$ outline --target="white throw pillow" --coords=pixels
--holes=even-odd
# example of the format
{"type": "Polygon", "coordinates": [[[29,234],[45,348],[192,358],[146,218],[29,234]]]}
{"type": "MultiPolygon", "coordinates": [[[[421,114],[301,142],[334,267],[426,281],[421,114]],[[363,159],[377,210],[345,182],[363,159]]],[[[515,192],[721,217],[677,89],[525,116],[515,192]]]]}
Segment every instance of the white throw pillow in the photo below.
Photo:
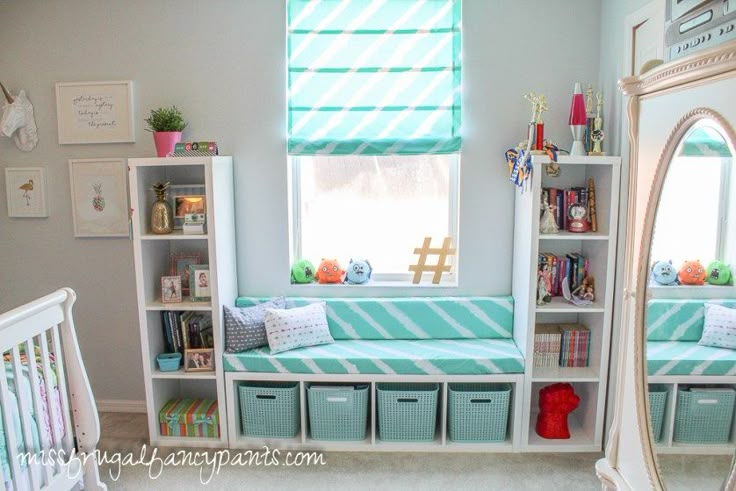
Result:
{"type": "Polygon", "coordinates": [[[281,352],[302,347],[333,343],[334,341],[330,333],[327,322],[325,302],[318,302],[303,307],[284,310],[280,309],[266,309],[265,318],[265,326],[271,354],[275,354],[281,352]]]}
{"type": "Polygon", "coordinates": [[[702,337],[698,343],[700,345],[721,348],[736,349],[736,309],[727,308],[719,305],[706,303],[704,306],[705,312],[705,319],[702,337]]]}

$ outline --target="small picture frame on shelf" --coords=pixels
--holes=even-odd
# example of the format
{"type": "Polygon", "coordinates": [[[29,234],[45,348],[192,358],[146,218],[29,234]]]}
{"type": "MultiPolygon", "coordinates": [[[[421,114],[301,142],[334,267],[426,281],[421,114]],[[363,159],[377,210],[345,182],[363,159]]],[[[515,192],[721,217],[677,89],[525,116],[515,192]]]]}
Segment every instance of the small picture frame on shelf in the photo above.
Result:
{"type": "Polygon", "coordinates": [[[174,230],[182,230],[186,213],[206,213],[206,196],[204,184],[178,184],[169,186],[169,199],[172,207],[174,218],[174,230]],[[200,208],[203,211],[193,211],[200,208]]]}
{"type": "Polygon", "coordinates": [[[182,303],[182,285],[180,276],[163,276],[161,279],[161,288],[162,296],[161,294],[162,303],[182,303]]]}
{"type": "Polygon", "coordinates": [[[175,196],[175,218],[185,219],[187,214],[205,214],[206,210],[205,199],[205,195],[187,195],[183,196],[175,196]]]}
{"type": "Polygon", "coordinates": [[[211,282],[209,265],[197,264],[193,264],[189,266],[189,287],[191,300],[197,302],[201,301],[203,302],[211,300],[211,282]]]}
{"type": "Polygon", "coordinates": [[[179,276],[181,279],[181,292],[184,297],[190,295],[190,271],[189,266],[201,263],[201,257],[199,253],[172,253],[170,256],[170,276],[179,276]]]}
{"type": "Polygon", "coordinates": [[[200,372],[213,371],[215,370],[214,363],[214,349],[210,348],[206,349],[186,349],[184,353],[184,367],[186,372],[200,372]]]}

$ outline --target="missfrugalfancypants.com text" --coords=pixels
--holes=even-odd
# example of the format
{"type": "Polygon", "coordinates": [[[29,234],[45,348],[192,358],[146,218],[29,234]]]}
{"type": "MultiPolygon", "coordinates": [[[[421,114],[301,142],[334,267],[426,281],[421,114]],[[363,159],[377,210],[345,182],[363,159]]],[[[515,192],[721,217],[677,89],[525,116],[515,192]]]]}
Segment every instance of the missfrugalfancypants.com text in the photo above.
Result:
{"type": "Polygon", "coordinates": [[[69,478],[74,479],[79,477],[89,459],[96,457],[97,465],[107,465],[110,478],[115,482],[119,479],[124,467],[144,466],[148,468],[149,479],[158,479],[168,467],[200,467],[200,482],[206,486],[225,467],[246,467],[253,466],[276,467],[303,467],[328,465],[322,452],[288,451],[270,448],[266,446],[256,450],[232,451],[227,449],[198,451],[184,450],[169,452],[165,455],[159,455],[159,448],[143,445],[139,453],[129,452],[111,452],[96,450],[92,453],[59,450],[55,449],[44,450],[34,453],[24,453],[19,455],[21,466],[49,466],[66,473],[69,478]]]}

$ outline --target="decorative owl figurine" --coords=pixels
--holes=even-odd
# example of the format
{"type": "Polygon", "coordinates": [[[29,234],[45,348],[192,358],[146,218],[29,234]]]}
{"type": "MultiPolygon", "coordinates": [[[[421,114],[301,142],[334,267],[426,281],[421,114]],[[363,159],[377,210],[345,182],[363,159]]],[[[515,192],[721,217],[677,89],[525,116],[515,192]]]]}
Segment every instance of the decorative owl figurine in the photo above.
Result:
{"type": "Polygon", "coordinates": [[[347,268],[345,282],[349,284],[362,284],[370,280],[372,272],[372,267],[368,260],[356,260],[350,259],[350,262],[347,268]]]}
{"type": "Polygon", "coordinates": [[[294,262],[291,268],[291,283],[302,284],[312,283],[315,279],[315,267],[309,260],[301,259],[294,262]]]}
{"type": "Polygon", "coordinates": [[[706,282],[713,285],[730,285],[732,282],[732,273],[729,265],[721,261],[713,261],[707,266],[706,271],[707,277],[706,282]]]}
{"type": "Polygon", "coordinates": [[[681,284],[688,285],[703,285],[706,277],[706,272],[704,267],[700,261],[696,260],[690,260],[684,262],[678,273],[678,277],[681,284]]]}
{"type": "Polygon", "coordinates": [[[677,284],[678,280],[678,276],[673,266],[671,261],[658,261],[653,265],[651,276],[654,281],[655,282],[660,285],[668,286],[677,284]]]}
{"type": "Polygon", "coordinates": [[[338,259],[325,259],[323,258],[319,266],[315,277],[320,284],[337,283],[342,283],[345,273],[341,268],[337,260],[338,259]]]}

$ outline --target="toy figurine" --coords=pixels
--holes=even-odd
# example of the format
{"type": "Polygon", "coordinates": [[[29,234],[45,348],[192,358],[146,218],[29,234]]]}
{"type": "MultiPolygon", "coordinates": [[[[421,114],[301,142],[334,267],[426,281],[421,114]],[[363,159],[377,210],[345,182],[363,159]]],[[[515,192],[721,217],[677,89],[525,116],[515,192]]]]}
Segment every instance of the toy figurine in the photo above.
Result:
{"type": "Polygon", "coordinates": [[[728,285],[732,284],[732,273],[729,265],[721,261],[712,261],[707,267],[707,277],[706,281],[710,284],[715,285],[728,285]]]}
{"type": "Polygon", "coordinates": [[[580,301],[587,301],[592,303],[595,299],[595,288],[594,279],[592,276],[586,275],[582,281],[572,292],[572,297],[580,301]]]}
{"type": "Polygon", "coordinates": [[[556,207],[548,204],[546,199],[543,204],[544,210],[543,214],[540,220],[540,233],[545,234],[554,234],[559,232],[559,228],[555,218],[554,211],[556,207]]]}
{"type": "Polygon", "coordinates": [[[677,273],[674,268],[671,261],[657,261],[652,268],[651,278],[657,284],[665,286],[676,285],[678,282],[677,273]]]}
{"type": "Polygon", "coordinates": [[[315,269],[312,263],[304,258],[299,260],[295,261],[291,268],[291,284],[305,284],[312,283],[315,279],[314,275],[315,273],[315,269]]]}
{"type": "Polygon", "coordinates": [[[336,258],[331,260],[323,258],[319,266],[315,277],[320,284],[337,283],[342,283],[346,272],[342,270],[336,258]]]}
{"type": "Polygon", "coordinates": [[[360,259],[356,260],[350,259],[345,279],[345,283],[352,284],[363,284],[370,280],[372,271],[372,267],[368,260],[362,260],[360,259]]]}
{"type": "Polygon", "coordinates": [[[685,261],[678,272],[678,278],[681,284],[686,285],[703,285],[705,281],[706,275],[705,268],[699,260],[691,261],[685,261]]]}
{"type": "Polygon", "coordinates": [[[543,264],[538,272],[537,289],[537,305],[543,305],[551,302],[551,275],[548,264],[543,264]]]}

